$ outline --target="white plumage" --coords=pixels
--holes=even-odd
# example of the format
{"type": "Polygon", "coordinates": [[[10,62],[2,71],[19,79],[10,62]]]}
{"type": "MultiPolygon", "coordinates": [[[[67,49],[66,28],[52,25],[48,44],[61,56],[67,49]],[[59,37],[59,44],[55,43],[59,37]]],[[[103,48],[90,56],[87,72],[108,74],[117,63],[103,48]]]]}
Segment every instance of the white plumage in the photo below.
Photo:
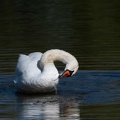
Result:
{"type": "Polygon", "coordinates": [[[28,54],[30,55],[26,55],[20,54],[20,55],[17,62],[15,75],[16,75],[14,82],[18,92],[33,93],[51,92],[56,90],[56,85],[58,84],[59,74],[57,69],[54,64],[54,61],[57,60],[58,60],[66,64],[65,70],[69,70],[73,71],[72,75],[75,74],[78,69],[78,63],[75,57],[70,54],[69,53],[62,50],[56,49],[51,49],[53,50],[49,50],[43,54],[40,52],[36,52],[28,54]]]}

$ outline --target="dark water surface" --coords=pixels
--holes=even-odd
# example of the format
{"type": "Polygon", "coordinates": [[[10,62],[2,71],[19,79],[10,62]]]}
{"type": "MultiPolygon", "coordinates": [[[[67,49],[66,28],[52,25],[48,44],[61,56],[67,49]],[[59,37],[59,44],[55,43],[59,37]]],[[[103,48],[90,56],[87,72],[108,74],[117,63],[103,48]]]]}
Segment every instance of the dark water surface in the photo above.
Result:
{"type": "Polygon", "coordinates": [[[80,120],[92,119],[105,120],[107,119],[112,120],[116,120],[120,119],[120,87],[120,71],[107,71],[99,70],[101,71],[83,70],[79,70],[75,77],[74,76],[70,78],[61,79],[59,84],[58,87],[58,92],[57,94],[35,95],[19,95],[15,94],[15,89],[13,83],[13,75],[9,74],[10,75],[1,75],[0,78],[0,117],[5,120],[10,119],[27,120],[31,119],[48,120],[48,119],[53,120],[53,119],[58,120],[80,120]]]}
{"type": "MultiPolygon", "coordinates": [[[[33,0],[35,1],[29,0],[30,1],[24,0],[2,0],[0,3],[0,119],[5,120],[11,120],[15,119],[20,120],[78,120],[86,120],[90,119],[101,120],[119,120],[120,118],[120,57],[120,0],[109,1],[111,0],[96,0],[98,1],[91,0],[87,0],[83,1],[79,0],[33,0]],[[21,53],[28,54],[31,52],[39,51],[44,52],[49,49],[54,49],[52,48],[57,48],[65,50],[71,53],[78,59],[80,66],[79,70],[76,75],[70,78],[61,79],[58,88],[58,93],[49,95],[34,95],[30,96],[26,95],[15,95],[15,88],[13,84],[14,72],[18,56],[21,53]]],[[[57,63],[57,65],[60,70],[64,68],[63,64],[57,63]]]]}

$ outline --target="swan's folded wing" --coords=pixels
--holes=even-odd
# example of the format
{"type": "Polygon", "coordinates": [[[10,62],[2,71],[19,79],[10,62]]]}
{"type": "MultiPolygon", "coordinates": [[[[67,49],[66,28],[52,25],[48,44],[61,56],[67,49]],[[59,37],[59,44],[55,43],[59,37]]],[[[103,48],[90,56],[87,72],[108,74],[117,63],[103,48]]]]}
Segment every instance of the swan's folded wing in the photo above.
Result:
{"type": "Polygon", "coordinates": [[[27,67],[30,62],[30,60],[28,56],[23,54],[20,54],[18,60],[16,68],[16,72],[18,72],[23,73],[27,67]]]}

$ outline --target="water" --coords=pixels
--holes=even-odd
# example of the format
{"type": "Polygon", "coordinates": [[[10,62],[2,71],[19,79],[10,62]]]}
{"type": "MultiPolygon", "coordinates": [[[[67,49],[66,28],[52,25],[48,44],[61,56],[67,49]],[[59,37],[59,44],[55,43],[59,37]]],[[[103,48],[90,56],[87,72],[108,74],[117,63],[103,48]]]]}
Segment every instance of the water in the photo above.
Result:
{"type": "MultiPolygon", "coordinates": [[[[120,114],[119,116],[120,108],[120,62],[120,34],[119,14],[120,6],[119,8],[120,1],[116,0],[111,2],[107,0],[103,2],[104,1],[82,1],[60,0],[51,1],[45,0],[37,0],[31,1],[21,0],[11,1],[5,0],[1,1],[0,8],[0,75],[0,118],[3,120],[11,120],[15,119],[22,120],[36,119],[43,120],[65,120],[72,120],[103,119],[116,120],[120,119],[120,114]],[[18,56],[20,53],[29,54],[30,52],[39,51],[44,52],[49,49],[54,49],[52,48],[57,48],[65,50],[71,53],[78,59],[80,66],[79,70],[76,75],[70,78],[61,79],[59,85],[57,86],[58,90],[58,94],[34,95],[19,95],[15,94],[15,88],[13,84],[14,72],[18,56]]],[[[60,70],[64,68],[64,65],[60,63],[56,63],[56,64],[60,70]]]]}
{"type": "Polygon", "coordinates": [[[15,94],[15,90],[12,79],[13,79],[13,75],[1,75],[0,78],[0,117],[5,120],[9,119],[13,119],[17,118],[19,120],[40,119],[40,120],[47,119],[53,119],[57,120],[66,119],[71,120],[76,119],[74,120],[87,119],[104,119],[102,120],[107,119],[111,120],[116,119],[116,120],[120,118],[120,113],[119,115],[120,109],[120,86],[119,88],[120,82],[120,71],[107,71],[99,70],[101,71],[83,70],[79,70],[76,76],[70,77],[72,78],[67,78],[61,79],[59,85],[57,86],[58,90],[58,94],[34,95],[22,95],[15,94]]]}

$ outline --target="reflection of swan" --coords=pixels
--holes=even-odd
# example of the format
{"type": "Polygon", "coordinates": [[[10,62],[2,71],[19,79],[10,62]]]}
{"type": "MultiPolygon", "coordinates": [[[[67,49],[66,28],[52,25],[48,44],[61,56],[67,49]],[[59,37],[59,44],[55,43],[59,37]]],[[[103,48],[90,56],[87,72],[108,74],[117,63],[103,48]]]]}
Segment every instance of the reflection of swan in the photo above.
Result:
{"type": "Polygon", "coordinates": [[[80,111],[79,104],[77,102],[73,101],[68,98],[61,97],[56,95],[45,95],[39,96],[41,95],[36,96],[35,94],[35,96],[19,95],[18,94],[16,104],[17,118],[21,120],[27,120],[31,119],[40,120],[64,120],[62,119],[69,120],[80,120],[80,111]]]}
{"type": "Polygon", "coordinates": [[[70,76],[74,74],[75,74],[78,69],[78,63],[75,57],[73,56],[69,53],[62,50],[54,49],[50,50],[49,50],[43,54],[39,52],[32,53],[27,56],[28,55],[25,55],[21,54],[18,60],[18,62],[16,68],[16,78],[14,81],[16,87],[18,91],[23,92],[31,93],[32,92],[50,92],[54,91],[57,83],[58,83],[58,79],[59,77],[70,76]],[[66,64],[65,70],[60,76],[54,64],[55,59],[56,60],[58,60],[66,64]]]}
{"type": "Polygon", "coordinates": [[[42,120],[46,120],[50,118],[52,120],[58,120],[59,116],[59,111],[60,113],[58,100],[57,96],[53,95],[47,96],[49,95],[39,96],[28,96],[24,95],[26,96],[18,96],[17,99],[16,109],[17,113],[17,117],[21,120],[27,120],[31,119],[42,120]]]}

